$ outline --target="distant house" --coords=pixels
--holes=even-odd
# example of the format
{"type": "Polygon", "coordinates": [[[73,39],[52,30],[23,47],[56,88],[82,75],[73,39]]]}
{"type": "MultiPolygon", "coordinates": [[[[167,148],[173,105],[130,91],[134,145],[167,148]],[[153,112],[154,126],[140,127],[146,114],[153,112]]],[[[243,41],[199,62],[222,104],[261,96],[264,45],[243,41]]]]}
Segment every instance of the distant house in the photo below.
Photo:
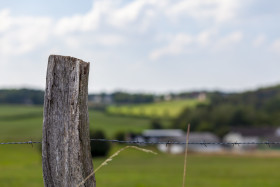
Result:
{"type": "Polygon", "coordinates": [[[108,105],[113,103],[113,99],[112,95],[108,94],[99,94],[95,95],[90,95],[89,98],[89,103],[96,105],[108,105]]]}
{"type": "Polygon", "coordinates": [[[170,101],[172,99],[172,95],[170,94],[166,94],[168,95],[164,95],[164,100],[166,101],[170,101]]]}
{"type": "MultiPolygon", "coordinates": [[[[158,130],[145,130],[142,134],[142,135],[146,141],[151,142],[166,142],[171,141],[169,142],[179,141],[185,138],[185,134],[184,131],[177,129],[162,129],[158,130]]],[[[174,154],[178,154],[184,152],[185,146],[183,145],[173,144],[169,144],[168,146],[164,144],[158,144],[157,147],[161,152],[168,152],[174,154]]]]}
{"type": "MultiPolygon", "coordinates": [[[[203,143],[204,142],[210,142],[215,143],[219,142],[219,138],[215,135],[209,132],[191,132],[189,135],[189,143],[193,142],[200,143],[202,144],[189,144],[188,149],[189,151],[196,152],[214,152],[221,151],[222,149],[223,148],[219,145],[208,145],[206,148],[203,143]]],[[[174,129],[165,129],[163,130],[145,130],[142,134],[144,140],[150,142],[186,142],[186,135],[182,130],[174,129]]],[[[184,152],[185,150],[185,144],[168,144],[170,145],[162,144],[158,144],[157,147],[160,151],[164,152],[168,152],[174,154],[179,154],[184,152]]]]}
{"type": "MultiPolygon", "coordinates": [[[[260,142],[260,138],[257,136],[252,136],[254,135],[247,136],[239,132],[229,132],[224,138],[224,142],[227,143],[245,142],[260,142]]],[[[232,145],[225,146],[229,149],[237,151],[246,150],[253,150],[257,148],[257,145],[255,144],[240,145],[236,145],[236,147],[234,144],[232,145]]]]}
{"type": "Polygon", "coordinates": [[[153,129],[151,130],[144,130],[142,134],[146,139],[150,141],[153,140],[157,141],[164,138],[171,138],[185,136],[185,135],[184,131],[177,129],[153,129]]]}
{"type": "Polygon", "coordinates": [[[91,102],[94,104],[102,104],[102,97],[100,95],[96,95],[94,96],[90,99],[90,103],[91,102]]]}
{"type": "Polygon", "coordinates": [[[205,93],[199,93],[198,97],[197,98],[200,102],[201,100],[201,102],[206,100],[206,98],[207,98],[205,93]]]}
{"type": "Polygon", "coordinates": [[[189,142],[201,143],[202,144],[190,144],[188,147],[189,150],[195,152],[217,152],[222,151],[222,146],[217,144],[218,145],[206,145],[206,147],[203,143],[204,142],[219,143],[220,141],[220,140],[215,134],[208,132],[191,132],[189,136],[189,142]]]}
{"type": "Polygon", "coordinates": [[[113,99],[112,95],[105,95],[103,98],[103,103],[107,105],[112,104],[113,103],[113,99]]]}
{"type": "MultiPolygon", "coordinates": [[[[245,128],[239,127],[241,128],[234,128],[223,138],[224,142],[234,143],[237,142],[254,142],[258,143],[261,142],[270,141],[268,142],[280,141],[280,127],[276,128],[277,127],[269,127],[249,128],[245,128]]],[[[228,146],[228,148],[238,151],[247,150],[253,150],[258,148],[258,145],[252,144],[248,145],[228,146]]]]}

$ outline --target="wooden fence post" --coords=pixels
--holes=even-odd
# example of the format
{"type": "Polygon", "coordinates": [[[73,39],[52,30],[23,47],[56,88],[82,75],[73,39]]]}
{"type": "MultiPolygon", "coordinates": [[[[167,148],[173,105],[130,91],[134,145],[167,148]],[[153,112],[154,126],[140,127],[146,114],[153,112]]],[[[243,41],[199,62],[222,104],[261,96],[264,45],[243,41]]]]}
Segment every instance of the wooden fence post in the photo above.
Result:
{"type": "MultiPolygon", "coordinates": [[[[44,105],[44,118],[43,127],[42,150],[42,159],[44,183],[46,187],[62,187],[77,186],[85,178],[93,172],[93,167],[90,149],[89,127],[88,110],[88,83],[89,63],[87,63],[75,58],[66,56],[51,55],[48,60],[48,64],[44,105]]],[[[82,186],[94,187],[96,186],[95,177],[94,175],[82,186]]]]}

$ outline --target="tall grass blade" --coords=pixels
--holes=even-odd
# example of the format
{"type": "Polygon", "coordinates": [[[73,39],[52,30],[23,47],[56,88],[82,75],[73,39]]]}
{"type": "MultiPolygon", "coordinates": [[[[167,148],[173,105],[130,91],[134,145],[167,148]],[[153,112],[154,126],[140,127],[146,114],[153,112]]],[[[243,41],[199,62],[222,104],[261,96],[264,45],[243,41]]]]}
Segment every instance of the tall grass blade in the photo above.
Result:
{"type": "Polygon", "coordinates": [[[101,168],[106,165],[111,161],[112,161],[114,157],[118,156],[119,153],[125,150],[130,148],[133,149],[139,150],[147,153],[151,153],[156,155],[157,153],[153,151],[146,149],[141,148],[134,146],[127,146],[125,147],[120,149],[107,159],[98,167],[89,175],[80,183],[79,183],[77,187],[81,186],[83,184],[95,173],[101,168]]]}

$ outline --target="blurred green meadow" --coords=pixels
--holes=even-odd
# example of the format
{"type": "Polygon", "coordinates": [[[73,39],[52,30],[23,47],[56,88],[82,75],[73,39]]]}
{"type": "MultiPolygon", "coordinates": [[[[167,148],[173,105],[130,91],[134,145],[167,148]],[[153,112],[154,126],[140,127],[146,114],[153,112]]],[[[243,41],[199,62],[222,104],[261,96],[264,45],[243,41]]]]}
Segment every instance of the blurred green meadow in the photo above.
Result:
{"type": "MultiPolygon", "coordinates": [[[[255,187],[279,187],[280,181],[280,177],[279,168],[280,158],[275,158],[240,156],[194,155],[190,154],[188,160],[186,186],[205,187],[246,187],[250,186],[255,187]]],[[[104,187],[110,186],[115,187],[121,187],[125,186],[134,187],[159,187],[182,186],[183,162],[183,155],[171,155],[163,154],[153,155],[148,153],[144,153],[136,150],[126,150],[113,159],[110,163],[99,170],[96,174],[97,186],[104,187]]],[[[0,186],[4,187],[15,186],[43,186],[41,159],[38,150],[30,145],[2,145],[0,148],[0,186]]],[[[92,160],[95,168],[105,160],[105,157],[92,160]]],[[[120,146],[115,146],[112,152],[116,151],[120,146]]]]}
{"type": "MultiPolygon", "coordinates": [[[[280,172],[278,171],[280,166],[280,157],[261,156],[263,157],[252,156],[210,155],[188,154],[187,182],[186,186],[205,187],[246,187],[250,186],[255,187],[280,187],[280,172]]],[[[124,150],[107,165],[100,169],[96,174],[97,186],[104,186],[121,187],[125,186],[136,187],[159,187],[182,186],[184,155],[171,155],[159,153],[158,155],[154,155],[136,150],[124,150]]],[[[17,186],[43,186],[41,159],[40,153],[38,147],[41,144],[32,146],[30,145],[0,145],[0,187],[17,186]]],[[[0,108],[0,142],[11,141],[19,141],[40,140],[42,127],[42,106],[35,106],[3,105],[0,108]]],[[[104,130],[109,138],[113,138],[115,133],[119,131],[127,131],[139,132],[149,127],[149,120],[135,117],[112,116],[102,112],[94,111],[89,111],[90,121],[91,128],[104,130]]],[[[97,158],[92,160],[95,168],[103,162],[106,158],[97,158]]],[[[110,154],[112,154],[119,149],[122,145],[114,144],[110,154]]],[[[146,147],[155,151],[157,150],[153,147],[146,147]]]]}
{"type": "MultiPolygon", "coordinates": [[[[43,114],[43,106],[35,106],[13,105],[0,105],[0,124],[1,128],[0,135],[0,140],[6,140],[10,141],[15,140],[30,140],[31,138],[34,140],[40,140],[42,132],[43,114]]],[[[93,129],[99,129],[104,131],[108,137],[113,138],[114,134],[119,131],[130,132],[140,132],[144,129],[148,129],[150,121],[147,119],[137,118],[131,117],[111,116],[106,114],[102,112],[97,111],[89,110],[90,128],[93,129]]]]}
{"type": "Polygon", "coordinates": [[[193,108],[197,106],[199,104],[208,104],[209,102],[208,100],[200,101],[197,99],[186,99],[182,100],[178,100],[164,101],[152,103],[144,104],[135,104],[116,106],[113,105],[108,107],[107,110],[108,113],[113,114],[130,116],[151,117],[168,118],[172,118],[176,117],[181,113],[183,109],[188,108],[193,108]]]}

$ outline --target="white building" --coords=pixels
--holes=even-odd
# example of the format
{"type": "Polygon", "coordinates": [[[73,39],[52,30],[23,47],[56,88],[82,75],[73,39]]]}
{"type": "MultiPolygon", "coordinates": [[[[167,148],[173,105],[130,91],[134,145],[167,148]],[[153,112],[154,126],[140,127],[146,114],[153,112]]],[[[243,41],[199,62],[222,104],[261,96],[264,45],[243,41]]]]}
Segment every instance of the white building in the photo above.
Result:
{"type": "MultiPolygon", "coordinates": [[[[232,129],[224,138],[223,141],[227,143],[234,143],[239,142],[237,143],[252,142],[258,143],[261,142],[269,141],[271,142],[280,140],[280,128],[270,127],[246,128],[238,127],[240,128],[236,128],[232,129]]],[[[248,151],[253,150],[258,148],[258,145],[254,144],[242,144],[240,145],[228,146],[231,150],[238,151],[248,151]]]]}
{"type": "MultiPolygon", "coordinates": [[[[158,144],[157,147],[161,152],[166,152],[174,154],[179,154],[184,152],[186,147],[185,144],[172,144],[172,142],[186,142],[186,134],[184,131],[176,129],[166,129],[162,130],[145,130],[142,135],[146,141],[151,142],[170,142],[170,144],[158,144]]],[[[192,152],[217,152],[222,150],[222,147],[219,145],[209,145],[205,146],[202,142],[208,142],[217,143],[219,142],[219,138],[215,135],[213,133],[207,132],[191,132],[189,135],[189,143],[202,143],[200,144],[189,144],[188,146],[188,150],[192,152]]]]}

